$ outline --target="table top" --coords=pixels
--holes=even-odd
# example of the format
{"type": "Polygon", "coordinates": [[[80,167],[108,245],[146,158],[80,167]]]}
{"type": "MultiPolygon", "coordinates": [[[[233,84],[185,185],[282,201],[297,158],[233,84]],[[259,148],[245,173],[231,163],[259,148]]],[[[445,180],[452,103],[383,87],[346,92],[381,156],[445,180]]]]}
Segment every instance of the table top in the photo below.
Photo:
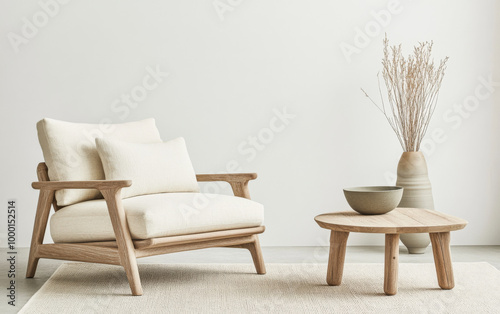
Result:
{"type": "Polygon", "coordinates": [[[410,233],[427,233],[446,232],[463,229],[468,223],[466,220],[432,210],[411,208],[397,208],[388,213],[380,215],[363,215],[353,211],[338,212],[319,215],[315,217],[315,221],[323,228],[335,231],[370,233],[387,233],[391,234],[410,233]]]}

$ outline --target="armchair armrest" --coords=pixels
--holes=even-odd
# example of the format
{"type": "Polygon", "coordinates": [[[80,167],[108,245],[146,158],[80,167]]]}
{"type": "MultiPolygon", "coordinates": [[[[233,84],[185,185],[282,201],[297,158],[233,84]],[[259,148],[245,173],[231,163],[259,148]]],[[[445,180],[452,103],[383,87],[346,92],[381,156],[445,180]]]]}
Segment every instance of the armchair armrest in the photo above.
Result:
{"type": "Polygon", "coordinates": [[[196,177],[198,182],[216,181],[235,182],[243,182],[251,180],[255,180],[257,178],[257,174],[255,173],[230,173],[226,174],[197,174],[196,177]]]}
{"type": "Polygon", "coordinates": [[[231,186],[234,195],[240,197],[250,199],[250,195],[249,191],[248,186],[249,181],[257,178],[257,173],[236,173],[234,174],[197,174],[196,177],[198,182],[204,182],[223,181],[228,182],[231,186]]]}
{"type": "Polygon", "coordinates": [[[35,189],[50,190],[73,189],[96,189],[101,190],[118,189],[131,186],[132,182],[131,180],[91,180],[89,181],[43,181],[33,182],[31,186],[35,189]]]}
{"type": "MultiPolygon", "coordinates": [[[[58,211],[58,207],[54,199],[55,191],[63,189],[98,189],[104,197],[107,204],[108,210],[120,255],[119,260],[127,271],[127,276],[132,277],[139,283],[139,276],[137,272],[130,274],[128,269],[132,269],[136,264],[134,247],[128,226],[125,211],[123,207],[120,193],[122,188],[132,186],[132,180],[101,180],[79,181],[48,181],[47,166],[43,163],[39,163],[37,170],[38,177],[40,181],[32,183],[32,188],[41,190],[40,191],[30,253],[30,261],[28,265],[27,277],[33,277],[38,259],[35,255],[38,247],[43,244],[43,240],[52,203],[54,203],[54,209],[58,211]]],[[[132,290],[135,295],[141,295],[142,291],[139,284],[139,288],[133,286],[132,290]]]]}

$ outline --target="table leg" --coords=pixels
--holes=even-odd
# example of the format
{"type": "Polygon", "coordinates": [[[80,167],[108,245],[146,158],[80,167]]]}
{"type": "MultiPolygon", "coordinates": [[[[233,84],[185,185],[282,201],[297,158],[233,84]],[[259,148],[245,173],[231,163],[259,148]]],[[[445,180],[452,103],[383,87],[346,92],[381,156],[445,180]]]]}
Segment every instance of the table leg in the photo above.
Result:
{"type": "Polygon", "coordinates": [[[452,263],[451,259],[450,246],[450,232],[443,232],[441,233],[430,233],[430,237],[432,245],[433,253],[437,275],[439,286],[443,289],[449,290],[454,288],[454,279],[452,263]]]}
{"type": "Polygon", "coordinates": [[[385,234],[385,254],[384,277],[384,291],[386,295],[396,295],[398,288],[398,271],[399,249],[399,234],[385,234]]]}
{"type": "Polygon", "coordinates": [[[343,272],[347,239],[348,240],[349,232],[345,232],[335,231],[332,230],[330,240],[330,250],[328,263],[327,276],[327,284],[333,286],[337,286],[341,284],[343,272]]]}

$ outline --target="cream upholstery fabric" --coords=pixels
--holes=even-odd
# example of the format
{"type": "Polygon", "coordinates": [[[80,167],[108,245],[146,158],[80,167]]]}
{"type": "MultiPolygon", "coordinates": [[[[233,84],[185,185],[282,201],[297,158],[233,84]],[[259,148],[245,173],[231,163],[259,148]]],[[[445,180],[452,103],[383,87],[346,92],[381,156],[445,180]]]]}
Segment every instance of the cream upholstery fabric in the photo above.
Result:
{"type": "MultiPolygon", "coordinates": [[[[95,137],[111,138],[130,142],[145,143],[162,142],[153,118],[141,121],[119,124],[112,124],[106,125],[73,123],[49,119],[43,119],[37,123],[38,137],[48,169],[50,181],[97,180],[105,179],[103,168],[95,146],[95,137]]],[[[56,198],[58,205],[64,206],[87,200],[95,199],[100,194],[95,190],[68,190],[56,191],[56,198]]]]}
{"type": "MultiPolygon", "coordinates": [[[[195,193],[164,193],[134,197],[123,200],[123,205],[125,209],[129,228],[133,239],[142,239],[222,230],[260,226],[263,222],[264,210],[261,204],[244,198],[222,195],[195,193]]],[[[105,200],[91,200],[62,208],[51,216],[50,229],[54,242],[79,242],[115,240],[114,235],[105,200]]]]}
{"type": "Polygon", "coordinates": [[[101,138],[96,138],[96,146],[103,165],[106,180],[132,180],[132,186],[127,188],[122,189],[122,198],[126,198],[139,195],[167,192],[198,192],[199,190],[195,172],[191,163],[185,143],[184,138],[179,138],[163,143],[131,143],[120,141],[101,138]]]}

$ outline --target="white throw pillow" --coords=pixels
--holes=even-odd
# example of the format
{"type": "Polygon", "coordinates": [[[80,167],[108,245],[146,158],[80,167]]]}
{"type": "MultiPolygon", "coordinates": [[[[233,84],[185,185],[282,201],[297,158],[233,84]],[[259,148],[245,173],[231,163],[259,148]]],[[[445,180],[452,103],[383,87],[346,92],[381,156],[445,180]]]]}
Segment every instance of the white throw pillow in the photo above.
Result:
{"type": "Polygon", "coordinates": [[[179,138],[163,143],[154,143],[146,144],[125,142],[102,138],[96,138],[96,146],[104,168],[106,180],[132,180],[132,186],[127,188],[122,189],[122,198],[126,198],[139,195],[169,192],[198,192],[199,189],[194,170],[183,138],[179,138]]]}
{"type": "MultiPolygon", "coordinates": [[[[38,137],[48,169],[48,174],[51,181],[103,180],[105,177],[101,162],[95,146],[95,137],[112,138],[132,142],[147,143],[162,142],[153,118],[140,121],[120,124],[88,124],[67,122],[50,119],[43,119],[37,123],[38,137]]],[[[68,189],[56,191],[57,205],[64,206],[100,197],[100,193],[96,190],[90,189],[68,189]]]]}

